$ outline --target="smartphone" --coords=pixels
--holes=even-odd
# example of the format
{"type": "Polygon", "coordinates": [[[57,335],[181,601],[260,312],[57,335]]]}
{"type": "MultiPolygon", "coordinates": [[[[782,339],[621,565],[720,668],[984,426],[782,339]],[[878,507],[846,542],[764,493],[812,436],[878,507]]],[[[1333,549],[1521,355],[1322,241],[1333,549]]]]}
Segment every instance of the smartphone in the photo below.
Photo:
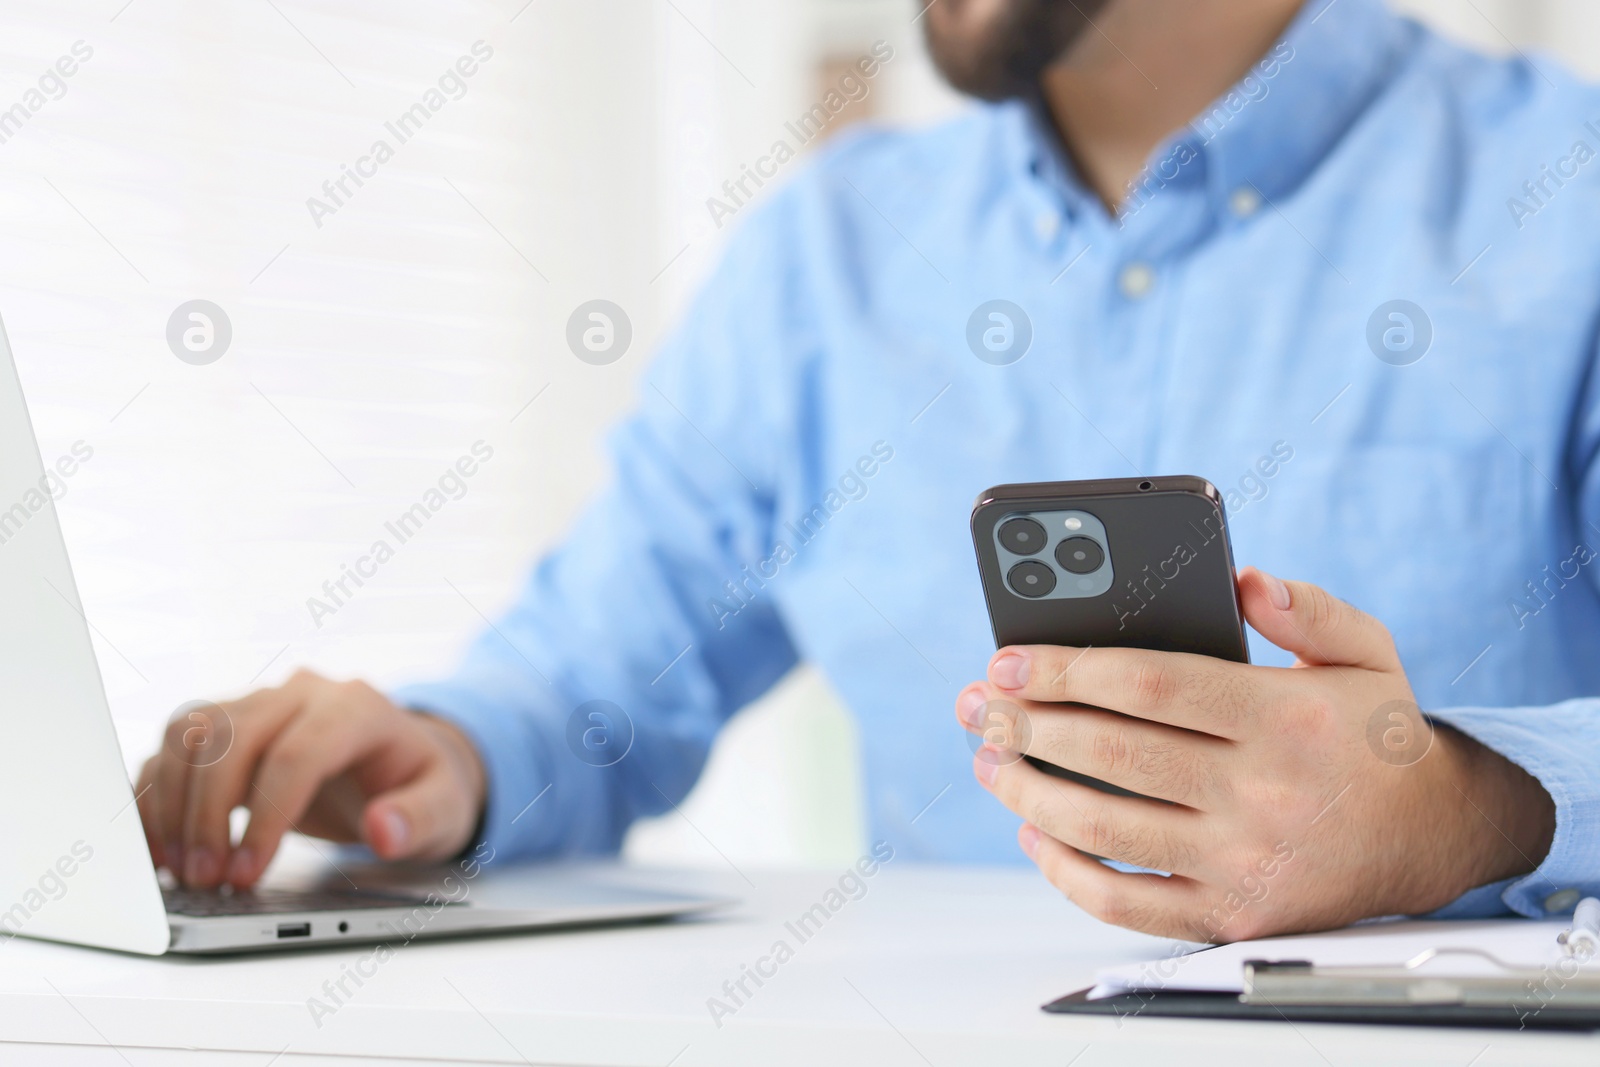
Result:
{"type": "MultiPolygon", "coordinates": [[[[980,493],[972,512],[971,531],[996,646],[1046,643],[1080,648],[1118,646],[1201,654],[1242,663],[1250,660],[1222,498],[1216,487],[1201,477],[1177,476],[1000,485],[980,493]]],[[[1042,770],[1118,794],[1138,795],[1092,778],[1026,757],[1042,770]]]]}

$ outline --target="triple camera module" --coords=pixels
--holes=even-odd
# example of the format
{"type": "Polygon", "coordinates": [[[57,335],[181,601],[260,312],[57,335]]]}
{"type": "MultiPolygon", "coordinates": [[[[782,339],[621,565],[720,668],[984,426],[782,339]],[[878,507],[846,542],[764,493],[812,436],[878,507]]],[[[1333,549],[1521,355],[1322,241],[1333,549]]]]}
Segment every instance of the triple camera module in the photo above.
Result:
{"type": "Polygon", "coordinates": [[[1097,596],[1111,589],[1112,572],[1106,546],[1106,530],[1099,520],[1082,511],[1020,513],[1006,518],[996,528],[997,551],[1008,589],[1025,599],[1077,598],[1097,596]]]}

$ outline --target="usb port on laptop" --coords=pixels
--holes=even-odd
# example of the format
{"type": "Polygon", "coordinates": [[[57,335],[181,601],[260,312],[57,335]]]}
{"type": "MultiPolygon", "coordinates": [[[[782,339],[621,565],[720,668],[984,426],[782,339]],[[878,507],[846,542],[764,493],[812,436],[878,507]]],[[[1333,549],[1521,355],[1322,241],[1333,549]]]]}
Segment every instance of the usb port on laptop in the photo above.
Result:
{"type": "Polygon", "coordinates": [[[308,922],[302,923],[287,923],[279,924],[277,928],[277,938],[281,939],[310,936],[312,925],[308,922]]]}

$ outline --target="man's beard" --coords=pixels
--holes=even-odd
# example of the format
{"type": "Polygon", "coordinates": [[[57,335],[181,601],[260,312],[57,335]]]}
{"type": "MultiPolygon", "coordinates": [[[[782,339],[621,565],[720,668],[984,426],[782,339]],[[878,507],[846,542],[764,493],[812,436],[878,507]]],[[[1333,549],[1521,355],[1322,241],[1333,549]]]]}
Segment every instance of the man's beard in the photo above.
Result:
{"type": "Polygon", "coordinates": [[[930,8],[926,0],[915,1],[926,8],[924,34],[935,66],[956,90],[992,101],[1035,95],[1043,71],[1066,52],[1108,0],[935,0],[930,8]],[[979,25],[972,25],[971,8],[992,4],[998,9],[979,25]]]}

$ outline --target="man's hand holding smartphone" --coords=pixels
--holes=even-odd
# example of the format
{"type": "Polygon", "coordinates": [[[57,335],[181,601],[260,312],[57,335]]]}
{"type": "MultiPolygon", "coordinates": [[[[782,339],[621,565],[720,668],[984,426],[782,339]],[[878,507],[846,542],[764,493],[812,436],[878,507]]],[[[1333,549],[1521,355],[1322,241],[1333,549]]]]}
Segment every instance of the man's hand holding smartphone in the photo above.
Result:
{"type": "Polygon", "coordinates": [[[1253,629],[1298,658],[1293,668],[1262,667],[1196,654],[1113,647],[1007,646],[990,660],[987,679],[964,688],[955,707],[964,727],[986,738],[973,763],[978,781],[1025,820],[1018,841],[1052,883],[1082,908],[1105,921],[1160,935],[1210,942],[1333,927],[1377,915],[1427,913],[1479,885],[1529,872],[1547,854],[1554,831],[1554,803],[1525,771],[1461,733],[1428,722],[1418,708],[1388,631],[1380,622],[1311,584],[1286,582],[1247,567],[1237,578],[1242,612],[1253,629]],[[1020,758],[1022,753],[1144,795],[1120,796],[1042,772],[1020,758]],[[1166,872],[1171,876],[1115,870],[1084,853],[1166,872]]]}

